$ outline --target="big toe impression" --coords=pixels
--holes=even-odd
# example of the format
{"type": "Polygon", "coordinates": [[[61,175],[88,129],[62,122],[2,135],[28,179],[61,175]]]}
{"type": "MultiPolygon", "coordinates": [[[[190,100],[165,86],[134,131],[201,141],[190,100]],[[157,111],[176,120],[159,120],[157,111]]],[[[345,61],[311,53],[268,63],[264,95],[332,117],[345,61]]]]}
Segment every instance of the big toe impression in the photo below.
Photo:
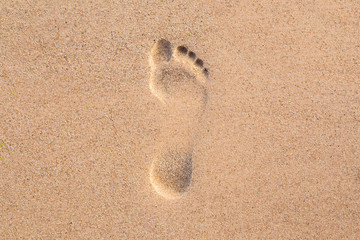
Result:
{"type": "Polygon", "coordinates": [[[154,45],[151,50],[151,56],[150,54],[151,63],[155,65],[161,64],[165,62],[167,62],[171,59],[172,51],[170,42],[164,39],[159,39],[154,45]]]}

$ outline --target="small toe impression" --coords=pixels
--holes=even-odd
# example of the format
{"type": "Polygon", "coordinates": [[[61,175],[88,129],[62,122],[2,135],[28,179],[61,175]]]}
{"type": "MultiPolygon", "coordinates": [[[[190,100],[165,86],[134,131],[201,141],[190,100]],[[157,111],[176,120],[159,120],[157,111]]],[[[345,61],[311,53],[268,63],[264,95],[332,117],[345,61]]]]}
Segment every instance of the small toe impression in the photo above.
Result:
{"type": "Polygon", "coordinates": [[[188,51],[188,49],[184,46],[178,46],[177,48],[177,52],[183,55],[186,55],[188,51]]]}
{"type": "Polygon", "coordinates": [[[207,78],[209,76],[209,72],[207,68],[204,68],[203,71],[204,74],[207,78]]]}
{"type": "Polygon", "coordinates": [[[190,51],[188,53],[189,58],[193,60],[194,62],[196,58],[196,54],[194,52],[190,51]]]}
{"type": "Polygon", "coordinates": [[[160,64],[163,62],[168,62],[171,58],[171,46],[170,42],[164,39],[161,39],[157,41],[152,48],[151,53],[151,58],[154,64],[160,64]]]}
{"type": "Polygon", "coordinates": [[[195,62],[195,65],[201,68],[202,68],[204,64],[203,60],[202,60],[198,58],[195,62]]]}

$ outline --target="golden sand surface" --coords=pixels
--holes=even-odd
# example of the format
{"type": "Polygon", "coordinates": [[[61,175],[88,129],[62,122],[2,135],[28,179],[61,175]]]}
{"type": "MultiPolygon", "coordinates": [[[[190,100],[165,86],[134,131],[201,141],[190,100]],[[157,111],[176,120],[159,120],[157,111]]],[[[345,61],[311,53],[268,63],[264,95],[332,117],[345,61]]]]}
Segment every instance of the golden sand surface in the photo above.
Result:
{"type": "Polygon", "coordinates": [[[67,1],[0,1],[0,239],[360,239],[360,1],[67,1]],[[157,54],[152,51],[160,38],[170,42],[171,48],[164,44],[157,54]]]}

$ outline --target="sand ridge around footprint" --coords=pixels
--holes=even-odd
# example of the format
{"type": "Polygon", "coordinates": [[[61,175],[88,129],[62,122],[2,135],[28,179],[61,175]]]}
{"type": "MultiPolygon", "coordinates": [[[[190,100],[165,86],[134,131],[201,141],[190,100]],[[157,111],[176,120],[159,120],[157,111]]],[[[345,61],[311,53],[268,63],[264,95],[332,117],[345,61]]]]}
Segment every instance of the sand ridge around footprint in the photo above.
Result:
{"type": "Polygon", "coordinates": [[[151,92],[155,96],[165,105],[168,117],[165,122],[166,124],[163,128],[162,142],[158,145],[158,151],[152,162],[150,170],[150,180],[155,190],[161,195],[166,198],[177,198],[187,191],[191,181],[193,146],[199,126],[200,120],[206,105],[207,97],[206,82],[208,78],[208,71],[204,66],[204,62],[199,58],[197,58],[195,53],[183,46],[179,46],[173,50],[170,42],[164,39],[160,39],[154,45],[151,50],[150,57],[150,63],[151,73],[149,85],[151,92]]]}

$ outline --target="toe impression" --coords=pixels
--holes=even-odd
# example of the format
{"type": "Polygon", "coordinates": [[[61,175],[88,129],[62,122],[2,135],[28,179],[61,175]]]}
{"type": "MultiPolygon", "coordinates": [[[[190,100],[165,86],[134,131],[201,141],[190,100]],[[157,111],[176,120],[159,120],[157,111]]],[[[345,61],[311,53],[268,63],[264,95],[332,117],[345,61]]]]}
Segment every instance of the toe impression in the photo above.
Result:
{"type": "Polygon", "coordinates": [[[156,65],[164,63],[170,61],[172,55],[171,44],[170,42],[164,39],[159,39],[154,45],[151,50],[150,58],[153,65],[156,65]]]}

